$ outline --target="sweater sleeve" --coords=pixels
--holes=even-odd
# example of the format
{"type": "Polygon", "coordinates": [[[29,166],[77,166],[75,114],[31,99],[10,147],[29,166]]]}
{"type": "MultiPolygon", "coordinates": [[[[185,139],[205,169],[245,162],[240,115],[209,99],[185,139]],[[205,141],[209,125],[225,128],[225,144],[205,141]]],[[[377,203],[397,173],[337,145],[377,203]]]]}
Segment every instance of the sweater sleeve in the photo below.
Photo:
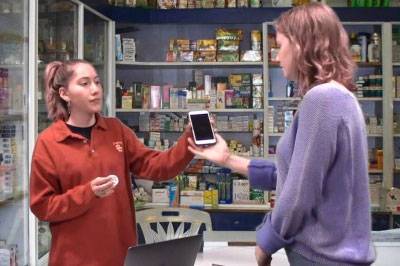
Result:
{"type": "Polygon", "coordinates": [[[123,129],[123,133],[127,142],[126,146],[127,154],[127,159],[131,172],[136,176],[146,179],[150,179],[156,181],[167,180],[172,178],[184,170],[188,164],[195,156],[188,150],[188,143],[187,138],[189,137],[189,133],[184,132],[178,140],[177,144],[165,151],[157,151],[147,147],[141,142],[138,139],[132,130],[122,124],[123,129]]]}
{"type": "Polygon", "coordinates": [[[248,168],[250,186],[257,189],[266,190],[275,190],[276,188],[277,175],[276,170],[275,163],[265,160],[255,159],[250,161],[248,168]]]}
{"type": "Polygon", "coordinates": [[[64,192],[61,189],[55,164],[50,155],[43,140],[39,137],[35,147],[32,159],[30,181],[30,207],[32,212],[41,220],[51,222],[58,222],[72,219],[81,215],[88,211],[90,207],[95,203],[96,197],[91,188],[89,183],[77,186],[64,192]]]}
{"type": "Polygon", "coordinates": [[[316,203],[320,201],[322,196],[322,185],[325,177],[335,157],[338,121],[340,104],[330,97],[326,90],[312,90],[307,93],[299,110],[299,119],[295,142],[287,176],[279,195],[275,208],[266,218],[265,222],[257,231],[257,235],[256,239],[257,243],[266,253],[271,254],[275,252],[279,249],[291,243],[296,234],[301,230],[304,224],[310,222],[316,203]]]}

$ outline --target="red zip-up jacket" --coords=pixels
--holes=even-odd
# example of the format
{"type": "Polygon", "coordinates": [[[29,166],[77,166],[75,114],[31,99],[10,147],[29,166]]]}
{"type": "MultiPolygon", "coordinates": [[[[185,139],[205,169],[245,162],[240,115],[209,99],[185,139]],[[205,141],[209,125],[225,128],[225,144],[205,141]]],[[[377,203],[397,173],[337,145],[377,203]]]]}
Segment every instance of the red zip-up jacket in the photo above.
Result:
{"type": "Polygon", "coordinates": [[[117,119],[113,118],[107,118],[96,115],[96,124],[92,129],[90,141],[80,135],[72,133],[64,121],[56,121],[39,135],[33,154],[30,181],[30,203],[31,211],[41,220],[49,222],[52,236],[49,265],[119,266],[123,264],[128,247],[137,244],[137,238],[134,205],[130,177],[130,172],[136,176],[157,181],[170,179],[180,173],[194,156],[187,148],[187,141],[188,133],[183,134],[175,146],[164,152],[156,151],[148,148],[138,140],[134,133],[117,119]],[[110,175],[115,173],[119,178],[119,183],[116,187],[114,193],[107,197],[101,198],[96,197],[91,188],[90,182],[97,177],[110,175]]]}

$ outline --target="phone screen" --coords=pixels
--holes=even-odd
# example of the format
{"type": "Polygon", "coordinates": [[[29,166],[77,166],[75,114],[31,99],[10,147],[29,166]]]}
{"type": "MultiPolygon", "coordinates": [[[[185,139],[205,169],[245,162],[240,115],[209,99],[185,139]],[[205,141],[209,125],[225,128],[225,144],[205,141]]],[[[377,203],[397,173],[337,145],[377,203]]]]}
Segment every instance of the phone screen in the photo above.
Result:
{"type": "Polygon", "coordinates": [[[192,127],[195,135],[195,139],[199,141],[204,140],[214,139],[210,121],[209,120],[208,114],[198,114],[194,115],[191,115],[191,117],[192,127]]]}

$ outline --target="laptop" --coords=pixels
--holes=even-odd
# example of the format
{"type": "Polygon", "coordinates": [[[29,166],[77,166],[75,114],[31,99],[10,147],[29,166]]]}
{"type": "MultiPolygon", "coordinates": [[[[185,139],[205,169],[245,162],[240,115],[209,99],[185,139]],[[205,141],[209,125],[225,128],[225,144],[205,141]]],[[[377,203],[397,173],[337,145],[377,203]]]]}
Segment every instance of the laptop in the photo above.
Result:
{"type": "Polygon", "coordinates": [[[187,237],[170,240],[149,244],[147,244],[129,248],[125,259],[124,266],[193,266],[195,262],[197,254],[199,251],[203,240],[202,235],[196,235],[187,237]]]}

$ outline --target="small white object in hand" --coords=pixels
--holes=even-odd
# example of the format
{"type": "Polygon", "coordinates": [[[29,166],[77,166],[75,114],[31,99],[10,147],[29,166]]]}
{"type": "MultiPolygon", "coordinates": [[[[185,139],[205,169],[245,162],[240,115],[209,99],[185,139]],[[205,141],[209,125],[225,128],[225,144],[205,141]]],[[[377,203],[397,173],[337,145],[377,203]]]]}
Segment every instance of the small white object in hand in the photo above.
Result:
{"type": "Polygon", "coordinates": [[[107,176],[112,178],[113,187],[116,187],[119,182],[119,178],[115,175],[111,175],[107,176]]]}

